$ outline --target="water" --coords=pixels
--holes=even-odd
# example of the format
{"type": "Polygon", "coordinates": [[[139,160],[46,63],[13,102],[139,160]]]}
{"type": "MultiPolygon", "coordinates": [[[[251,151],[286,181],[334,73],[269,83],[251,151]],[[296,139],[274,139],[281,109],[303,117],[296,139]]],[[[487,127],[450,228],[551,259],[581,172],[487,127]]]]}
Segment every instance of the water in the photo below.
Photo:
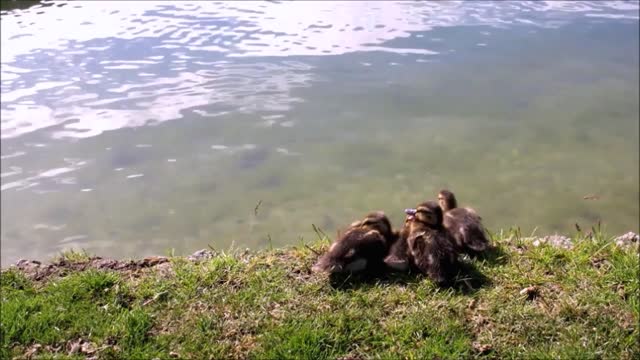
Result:
{"type": "Polygon", "coordinates": [[[22,258],[45,258],[67,248],[81,248],[105,256],[130,257],[164,253],[173,247],[178,255],[211,245],[218,248],[279,246],[314,239],[313,223],[330,234],[370,210],[383,209],[399,224],[404,208],[434,195],[443,186],[454,190],[462,204],[476,207],[492,230],[518,225],[525,231],[570,233],[576,222],[587,228],[600,219],[611,233],[639,230],[639,111],[638,2],[332,2],[99,2],[48,2],[28,8],[2,12],[1,92],[2,138],[1,154],[2,264],[22,258]]]}

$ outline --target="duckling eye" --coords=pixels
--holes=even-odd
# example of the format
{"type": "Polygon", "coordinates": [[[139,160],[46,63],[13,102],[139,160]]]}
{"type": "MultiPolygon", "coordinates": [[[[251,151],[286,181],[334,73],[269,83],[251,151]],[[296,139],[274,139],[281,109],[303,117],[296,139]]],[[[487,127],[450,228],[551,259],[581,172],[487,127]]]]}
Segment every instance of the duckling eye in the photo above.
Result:
{"type": "Polygon", "coordinates": [[[417,215],[418,220],[419,220],[422,222],[428,223],[432,223],[435,222],[435,219],[433,214],[431,213],[427,213],[419,212],[417,215]]]}

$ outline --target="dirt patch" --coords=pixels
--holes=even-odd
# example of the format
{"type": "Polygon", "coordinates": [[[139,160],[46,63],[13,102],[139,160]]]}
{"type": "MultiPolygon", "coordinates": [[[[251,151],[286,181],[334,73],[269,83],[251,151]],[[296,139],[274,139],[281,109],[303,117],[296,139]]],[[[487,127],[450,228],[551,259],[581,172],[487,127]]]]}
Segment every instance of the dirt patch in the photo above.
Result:
{"type": "Polygon", "coordinates": [[[92,257],[86,260],[72,261],[64,259],[48,264],[42,264],[41,262],[33,260],[20,260],[12,267],[19,270],[32,280],[37,281],[41,281],[53,276],[63,276],[70,272],[83,271],[90,269],[110,270],[121,272],[135,272],[142,269],[151,268],[170,262],[168,258],[163,256],[152,256],[139,260],[122,261],[111,259],[106,259],[99,257],[92,257]]]}

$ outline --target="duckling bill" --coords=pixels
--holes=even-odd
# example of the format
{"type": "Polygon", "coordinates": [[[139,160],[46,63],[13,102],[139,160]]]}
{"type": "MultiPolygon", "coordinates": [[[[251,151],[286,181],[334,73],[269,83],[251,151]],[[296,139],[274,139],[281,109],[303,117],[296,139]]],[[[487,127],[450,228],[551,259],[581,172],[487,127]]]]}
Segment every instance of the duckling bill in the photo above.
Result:
{"type": "Polygon", "coordinates": [[[369,213],[363,220],[352,223],[344,233],[332,244],[327,252],[321,256],[312,268],[314,272],[343,273],[355,273],[367,270],[380,270],[383,266],[383,259],[387,254],[390,246],[394,241],[396,236],[392,230],[391,224],[387,216],[381,211],[369,213]]]}
{"type": "Polygon", "coordinates": [[[472,255],[485,251],[489,244],[484,228],[481,222],[481,218],[472,208],[459,208],[457,204],[457,200],[454,194],[447,189],[443,189],[438,194],[438,202],[444,214],[443,224],[454,240],[458,251],[472,255]]]}

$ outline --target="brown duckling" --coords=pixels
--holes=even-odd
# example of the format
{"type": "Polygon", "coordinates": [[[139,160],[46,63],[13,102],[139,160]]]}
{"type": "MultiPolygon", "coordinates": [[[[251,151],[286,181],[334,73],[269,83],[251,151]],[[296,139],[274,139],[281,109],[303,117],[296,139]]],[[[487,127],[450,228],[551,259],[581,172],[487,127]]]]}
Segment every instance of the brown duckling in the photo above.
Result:
{"type": "Polygon", "coordinates": [[[435,282],[441,285],[447,284],[458,271],[458,267],[457,253],[454,247],[454,244],[449,234],[443,226],[443,215],[442,210],[436,201],[428,201],[420,204],[414,209],[405,209],[409,222],[409,234],[407,238],[407,245],[413,262],[420,271],[426,274],[435,282]]]}
{"type": "Polygon", "coordinates": [[[486,236],[484,228],[481,222],[481,218],[472,208],[461,208],[457,207],[457,201],[455,195],[447,189],[443,189],[438,194],[438,202],[444,214],[444,218],[443,222],[444,226],[450,233],[455,242],[458,251],[472,255],[474,255],[484,251],[488,248],[489,242],[486,236]]]}
{"type": "Polygon", "coordinates": [[[389,254],[385,257],[384,262],[389,269],[396,271],[408,271],[411,266],[411,259],[408,248],[407,241],[409,234],[410,217],[406,216],[403,227],[399,230],[394,231],[394,241],[389,250],[389,254]]]}
{"type": "Polygon", "coordinates": [[[312,268],[314,272],[322,271],[332,273],[339,273],[348,272],[353,273],[368,270],[377,270],[383,268],[383,259],[387,254],[390,246],[395,240],[395,235],[388,217],[381,211],[377,211],[368,214],[363,220],[352,223],[349,227],[330,247],[327,253],[323,254],[312,268]]]}

